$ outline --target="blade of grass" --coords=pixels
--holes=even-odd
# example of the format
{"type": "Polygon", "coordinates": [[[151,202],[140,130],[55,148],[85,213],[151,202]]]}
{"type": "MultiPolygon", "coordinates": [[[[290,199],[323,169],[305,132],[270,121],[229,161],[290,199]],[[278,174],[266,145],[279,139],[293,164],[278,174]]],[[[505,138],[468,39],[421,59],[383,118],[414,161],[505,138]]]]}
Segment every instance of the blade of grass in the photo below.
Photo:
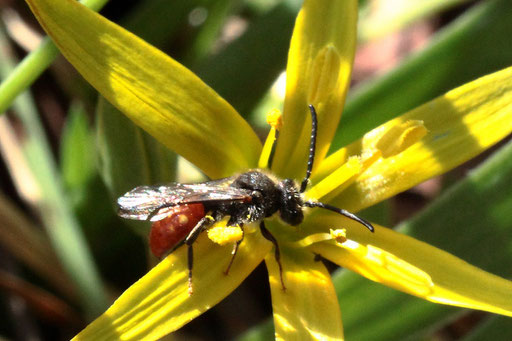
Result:
{"type": "Polygon", "coordinates": [[[364,42],[370,40],[375,39],[396,31],[416,21],[468,1],[469,0],[432,0],[430,1],[416,0],[401,2],[399,7],[391,3],[379,3],[375,6],[375,3],[371,3],[365,7],[360,18],[358,29],[358,37],[360,42],[364,42]],[[371,7],[378,7],[376,10],[371,7]]]}
{"type": "Polygon", "coordinates": [[[15,276],[4,270],[0,270],[0,288],[5,292],[14,294],[23,298],[25,302],[37,311],[45,319],[62,324],[79,326],[81,321],[80,317],[74,309],[61,299],[46,291],[27,282],[20,278],[15,276]]]}
{"type": "MultiPolygon", "coordinates": [[[[2,76],[3,80],[0,85],[0,115],[2,115],[11,105],[16,97],[33,83],[51,64],[58,54],[57,48],[50,38],[45,37],[39,47],[26,56],[21,62],[6,75],[2,76]]],[[[108,0],[82,0],[81,2],[86,6],[98,12],[105,4],[108,0]]]]}
{"type": "Polygon", "coordinates": [[[186,65],[192,66],[209,52],[212,45],[220,33],[222,28],[226,22],[227,17],[231,14],[238,1],[239,0],[215,0],[206,5],[204,9],[207,16],[204,23],[202,23],[199,31],[192,43],[183,59],[183,63],[186,65]]]}
{"type": "MultiPolygon", "coordinates": [[[[26,133],[24,137],[23,146],[26,158],[40,189],[41,199],[37,204],[37,208],[58,256],[69,276],[79,290],[82,305],[87,314],[91,317],[103,311],[107,304],[106,294],[79,225],[74,216],[70,207],[70,203],[64,192],[59,174],[41,123],[34,104],[28,95],[16,102],[15,109],[22,123],[26,133]]],[[[10,72],[15,65],[12,55],[8,53],[8,43],[3,28],[0,28],[1,64],[0,76],[4,76],[10,72]]]]}
{"type": "Polygon", "coordinates": [[[0,221],[2,225],[0,229],[0,242],[3,248],[7,250],[30,269],[47,281],[68,298],[76,300],[76,293],[54,252],[48,240],[41,230],[35,226],[32,222],[23,215],[24,214],[0,192],[0,221]]]}
{"type": "Polygon", "coordinates": [[[85,110],[81,104],[74,102],[68,111],[65,125],[62,132],[60,144],[60,165],[63,182],[66,189],[71,193],[74,198],[73,203],[75,204],[81,200],[83,195],[82,191],[86,187],[87,183],[92,181],[97,172],[96,165],[96,153],[93,135],[91,131],[85,110]]]}
{"type": "Polygon", "coordinates": [[[114,203],[100,177],[98,166],[98,154],[92,128],[83,105],[77,101],[72,103],[66,118],[66,122],[62,131],[60,142],[60,166],[64,187],[76,216],[81,225],[84,226],[84,232],[88,239],[94,254],[96,258],[100,259],[98,253],[98,241],[105,232],[111,232],[111,219],[115,212],[111,207],[114,203]],[[93,231],[100,233],[95,239],[93,231]]]}
{"type": "Polygon", "coordinates": [[[502,316],[492,316],[485,321],[478,327],[472,332],[461,339],[461,341],[475,341],[498,340],[508,340],[512,339],[512,319],[502,316]]]}

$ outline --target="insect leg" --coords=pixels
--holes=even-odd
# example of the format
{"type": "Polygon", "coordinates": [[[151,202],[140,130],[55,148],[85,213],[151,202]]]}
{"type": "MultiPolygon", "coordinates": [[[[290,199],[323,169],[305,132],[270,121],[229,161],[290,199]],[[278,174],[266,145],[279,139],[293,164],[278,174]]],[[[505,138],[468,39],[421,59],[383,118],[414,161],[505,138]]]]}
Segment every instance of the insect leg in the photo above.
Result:
{"type": "Polygon", "coordinates": [[[229,272],[239,248],[239,246],[242,242],[244,238],[245,235],[244,234],[243,224],[240,224],[240,227],[242,231],[242,238],[234,244],[234,246],[232,252],[232,256],[227,268],[226,269],[224,273],[226,275],[228,275],[229,272]]]}
{"type": "Polygon", "coordinates": [[[193,258],[193,247],[192,245],[188,245],[187,251],[188,271],[188,294],[191,295],[193,294],[192,278],[193,258]]]}
{"type": "Polygon", "coordinates": [[[306,175],[301,184],[300,193],[302,193],[306,190],[312,170],[314,161],[316,147],[317,127],[317,114],[315,109],[313,105],[309,105],[310,113],[311,111],[312,125],[310,141],[309,156],[308,160],[307,167],[306,175]]]}
{"type": "Polygon", "coordinates": [[[260,224],[260,229],[262,234],[264,238],[268,240],[274,245],[275,249],[275,257],[276,261],[278,264],[280,275],[280,279],[283,291],[287,290],[286,289],[283,278],[283,272],[282,265],[280,259],[280,250],[276,239],[275,238],[265,226],[264,222],[262,220],[260,224]]]}
{"type": "Polygon", "coordinates": [[[188,277],[188,285],[189,289],[188,290],[190,296],[193,292],[192,281],[193,255],[193,247],[192,245],[198,237],[201,232],[215,221],[211,216],[206,216],[201,219],[191,231],[186,238],[184,242],[188,247],[188,268],[189,272],[188,277]]]}

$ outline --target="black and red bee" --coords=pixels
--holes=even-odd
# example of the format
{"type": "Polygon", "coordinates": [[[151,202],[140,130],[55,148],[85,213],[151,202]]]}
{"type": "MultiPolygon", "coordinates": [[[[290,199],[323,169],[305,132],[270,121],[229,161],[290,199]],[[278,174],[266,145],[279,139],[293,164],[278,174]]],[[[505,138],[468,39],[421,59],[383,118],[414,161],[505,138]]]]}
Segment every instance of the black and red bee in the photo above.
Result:
{"type": "MultiPolygon", "coordinates": [[[[153,222],[150,234],[150,246],[154,255],[160,258],[184,244],[188,245],[189,291],[192,292],[193,244],[200,233],[225,217],[229,217],[228,226],[239,226],[259,222],[261,234],[275,246],[275,257],[280,269],[282,287],[285,288],[282,276],[279,247],[277,241],[264,225],[264,219],[278,213],[282,221],[293,226],[300,224],[304,218],[304,207],[319,207],[338,213],[363,225],[373,233],[374,229],[369,222],[345,210],[313,200],[304,200],[302,195],[308,184],[314,162],[317,130],[317,116],[314,106],[309,106],[312,118],[312,128],[308,163],[306,175],[300,186],[292,179],[278,180],[258,170],[252,170],[233,177],[193,184],[172,183],[158,186],[140,186],[128,192],[118,199],[119,215],[124,218],[139,220],[148,220],[153,222]]],[[[236,243],[232,258],[226,270],[228,272],[242,239],[236,243]]]]}

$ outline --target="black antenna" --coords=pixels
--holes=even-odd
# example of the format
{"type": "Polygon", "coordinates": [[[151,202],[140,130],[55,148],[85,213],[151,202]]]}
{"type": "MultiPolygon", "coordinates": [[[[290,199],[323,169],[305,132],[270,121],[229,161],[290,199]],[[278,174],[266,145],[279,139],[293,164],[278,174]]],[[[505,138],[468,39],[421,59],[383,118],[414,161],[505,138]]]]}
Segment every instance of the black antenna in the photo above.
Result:
{"type": "MultiPolygon", "coordinates": [[[[311,113],[312,121],[312,125],[310,142],[309,157],[308,159],[306,175],[301,184],[300,193],[305,192],[307,186],[310,178],[313,166],[315,154],[316,145],[317,129],[317,114],[314,106],[310,104],[309,107],[311,113]]],[[[371,223],[343,209],[320,202],[312,201],[311,200],[304,202],[304,206],[309,207],[317,207],[326,209],[335,212],[361,224],[365,227],[372,232],[374,232],[374,228],[371,223]]]]}
{"type": "Polygon", "coordinates": [[[371,223],[370,223],[362,218],[359,217],[354,214],[347,211],[321,202],[307,201],[305,203],[304,201],[304,206],[309,207],[317,207],[326,209],[335,212],[355,221],[361,224],[371,231],[372,232],[374,232],[374,228],[371,223]]]}
{"type": "Polygon", "coordinates": [[[311,113],[312,123],[311,135],[310,140],[309,157],[308,159],[306,175],[301,184],[300,193],[304,193],[307,187],[312,170],[314,161],[316,145],[317,129],[317,114],[314,106],[310,104],[309,107],[311,113]]]}

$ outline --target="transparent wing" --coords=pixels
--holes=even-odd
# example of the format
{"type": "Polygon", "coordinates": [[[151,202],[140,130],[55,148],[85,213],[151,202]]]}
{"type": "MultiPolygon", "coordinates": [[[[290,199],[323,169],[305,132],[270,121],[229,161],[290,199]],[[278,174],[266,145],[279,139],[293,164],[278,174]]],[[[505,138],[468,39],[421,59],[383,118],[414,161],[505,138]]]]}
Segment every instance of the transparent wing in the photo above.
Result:
{"type": "Polygon", "coordinates": [[[251,199],[251,191],[227,186],[230,183],[229,178],[202,183],[190,184],[173,183],[157,186],[140,186],[128,192],[118,199],[118,215],[124,218],[139,220],[147,220],[149,217],[153,221],[164,218],[166,214],[158,214],[158,211],[165,208],[182,204],[203,202],[220,201],[246,201],[251,199]]]}

